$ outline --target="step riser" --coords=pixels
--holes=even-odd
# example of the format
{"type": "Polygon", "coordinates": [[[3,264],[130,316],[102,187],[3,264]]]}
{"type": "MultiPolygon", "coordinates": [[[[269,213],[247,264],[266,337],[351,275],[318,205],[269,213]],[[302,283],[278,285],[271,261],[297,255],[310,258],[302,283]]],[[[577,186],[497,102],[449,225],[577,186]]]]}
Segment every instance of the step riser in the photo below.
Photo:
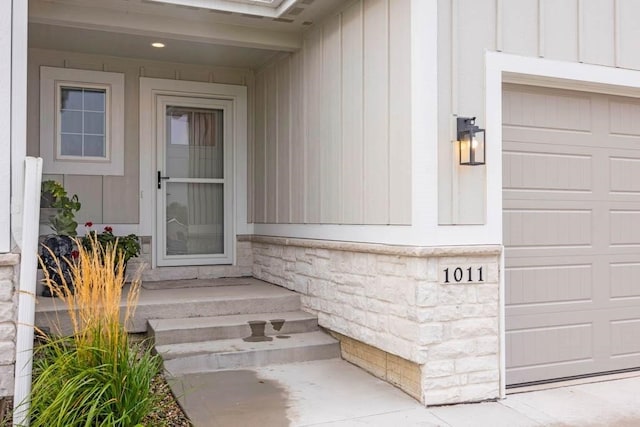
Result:
{"type": "MultiPolygon", "coordinates": [[[[248,324],[242,324],[240,325],[216,326],[193,329],[181,329],[156,331],[151,327],[151,333],[154,339],[156,345],[163,345],[226,339],[243,338],[251,336],[251,329],[248,324]]],[[[270,336],[310,332],[318,329],[317,319],[304,319],[286,321],[280,330],[274,330],[273,325],[267,321],[265,329],[265,335],[270,336]]]]}
{"type": "Polygon", "coordinates": [[[176,375],[201,372],[266,366],[276,364],[282,364],[336,358],[340,357],[340,350],[338,342],[292,349],[272,349],[248,352],[213,354],[203,354],[181,357],[164,361],[164,368],[172,375],[176,375]]]}
{"type": "MultiPolygon", "coordinates": [[[[141,302],[136,309],[133,321],[126,326],[129,332],[139,333],[147,331],[147,323],[149,319],[165,319],[191,317],[200,317],[224,315],[295,311],[300,309],[300,297],[296,293],[291,295],[265,298],[234,299],[213,301],[191,301],[178,303],[170,301],[155,303],[141,302]]],[[[61,328],[60,334],[69,335],[73,333],[67,312],[60,302],[60,311],[38,312],[36,318],[36,326],[42,329],[57,331],[61,328]]]]}

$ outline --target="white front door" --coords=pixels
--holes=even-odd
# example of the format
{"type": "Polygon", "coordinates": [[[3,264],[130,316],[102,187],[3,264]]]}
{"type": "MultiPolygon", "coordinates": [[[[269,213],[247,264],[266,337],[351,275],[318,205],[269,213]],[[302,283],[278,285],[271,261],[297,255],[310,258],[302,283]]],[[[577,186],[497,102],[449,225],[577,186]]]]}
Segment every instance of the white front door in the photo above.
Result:
{"type": "Polygon", "coordinates": [[[232,262],[232,207],[233,187],[231,182],[233,158],[232,154],[233,128],[232,101],[220,99],[162,95],[156,98],[157,189],[156,230],[155,248],[157,255],[157,265],[162,266],[228,264],[232,262]]]}

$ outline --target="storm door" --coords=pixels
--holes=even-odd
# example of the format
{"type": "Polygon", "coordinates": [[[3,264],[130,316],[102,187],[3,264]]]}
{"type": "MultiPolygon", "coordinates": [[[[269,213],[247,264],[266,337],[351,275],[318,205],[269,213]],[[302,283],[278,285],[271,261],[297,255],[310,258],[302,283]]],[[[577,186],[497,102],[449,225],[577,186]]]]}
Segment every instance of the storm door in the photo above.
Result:
{"type": "Polygon", "coordinates": [[[157,199],[156,238],[157,264],[161,266],[221,264],[231,263],[232,197],[232,186],[230,182],[232,158],[231,139],[231,101],[213,99],[170,96],[157,96],[157,199]]]}

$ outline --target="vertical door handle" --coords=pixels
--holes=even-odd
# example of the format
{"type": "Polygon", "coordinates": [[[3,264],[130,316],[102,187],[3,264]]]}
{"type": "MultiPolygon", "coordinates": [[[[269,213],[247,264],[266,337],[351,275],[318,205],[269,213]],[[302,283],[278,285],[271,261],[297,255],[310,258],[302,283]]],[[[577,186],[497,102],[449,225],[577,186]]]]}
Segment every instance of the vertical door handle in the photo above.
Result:
{"type": "Polygon", "coordinates": [[[162,180],[167,180],[171,178],[167,176],[162,176],[161,171],[157,171],[157,188],[161,190],[161,186],[162,180]]]}

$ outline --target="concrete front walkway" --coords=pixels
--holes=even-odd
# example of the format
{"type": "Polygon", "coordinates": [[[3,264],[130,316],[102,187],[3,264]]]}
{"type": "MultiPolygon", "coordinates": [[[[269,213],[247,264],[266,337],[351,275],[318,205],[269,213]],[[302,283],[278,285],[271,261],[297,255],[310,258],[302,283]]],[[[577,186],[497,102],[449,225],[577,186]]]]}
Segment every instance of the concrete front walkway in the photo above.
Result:
{"type": "Polygon", "coordinates": [[[234,371],[222,371],[206,374],[188,375],[174,379],[172,387],[196,427],[241,426],[279,427],[283,426],[472,426],[476,427],[489,426],[640,426],[640,376],[629,378],[511,395],[499,402],[426,408],[396,388],[339,359],[332,359],[234,371]]]}

